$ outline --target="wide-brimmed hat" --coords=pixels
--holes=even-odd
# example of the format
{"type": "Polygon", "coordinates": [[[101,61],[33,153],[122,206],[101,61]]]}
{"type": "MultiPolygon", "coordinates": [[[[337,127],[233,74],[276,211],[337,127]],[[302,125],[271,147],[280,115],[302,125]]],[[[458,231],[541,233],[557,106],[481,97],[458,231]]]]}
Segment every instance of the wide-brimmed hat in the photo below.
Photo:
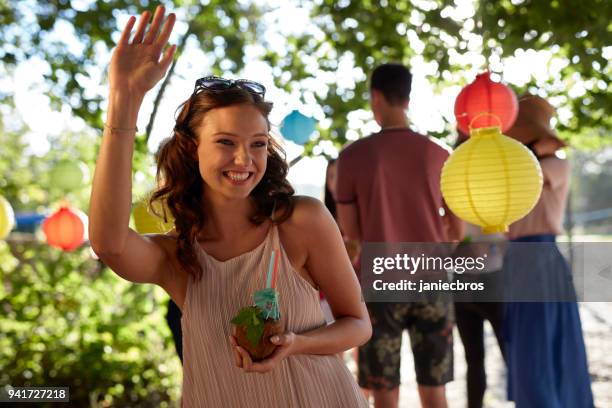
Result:
{"type": "Polygon", "coordinates": [[[519,100],[519,112],[514,125],[504,133],[526,145],[533,143],[539,140],[549,138],[557,144],[557,150],[568,145],[557,136],[550,126],[550,121],[555,114],[555,108],[543,98],[535,95],[526,95],[519,100]]]}

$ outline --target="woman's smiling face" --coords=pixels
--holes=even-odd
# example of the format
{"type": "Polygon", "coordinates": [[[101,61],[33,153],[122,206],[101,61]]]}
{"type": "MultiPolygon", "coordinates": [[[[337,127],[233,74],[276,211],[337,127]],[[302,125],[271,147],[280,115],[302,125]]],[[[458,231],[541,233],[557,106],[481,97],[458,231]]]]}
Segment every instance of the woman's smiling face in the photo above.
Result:
{"type": "Polygon", "coordinates": [[[228,198],[246,198],[262,179],[265,173],[267,164],[269,136],[268,122],[263,114],[253,105],[245,104],[238,104],[211,110],[205,115],[199,128],[197,153],[200,173],[206,186],[207,193],[216,193],[228,198]]]}

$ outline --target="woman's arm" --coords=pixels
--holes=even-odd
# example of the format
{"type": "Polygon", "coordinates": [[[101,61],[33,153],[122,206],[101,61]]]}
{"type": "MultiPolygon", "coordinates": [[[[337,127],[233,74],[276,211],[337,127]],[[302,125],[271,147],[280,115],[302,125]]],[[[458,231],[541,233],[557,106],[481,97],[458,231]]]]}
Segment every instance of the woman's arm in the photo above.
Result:
{"type": "Polygon", "coordinates": [[[298,334],[296,338],[295,354],[332,354],[364,344],[371,337],[371,324],[367,310],[362,298],[360,285],[345,248],[341,234],[333,218],[319,200],[303,197],[296,206],[293,221],[302,232],[300,237],[307,249],[306,268],[314,282],[325,295],[335,318],[334,323],[305,333],[298,334]]]}
{"type": "Polygon", "coordinates": [[[360,286],[346,251],[337,225],[323,204],[317,200],[309,198],[300,198],[296,204],[288,227],[306,249],[306,260],[304,265],[315,284],[324,292],[335,318],[334,323],[303,333],[286,333],[279,336],[276,343],[272,337],[272,342],[280,346],[271,357],[261,362],[253,363],[246,352],[232,342],[238,351],[235,355],[236,364],[247,371],[264,372],[271,370],[286,356],[300,354],[334,354],[363,344],[369,340],[372,329],[367,309],[362,299],[360,286]]]}
{"type": "Polygon", "coordinates": [[[100,255],[104,253],[120,253],[127,239],[131,204],[132,159],[134,146],[135,132],[126,129],[135,128],[139,109],[143,96],[129,91],[111,90],[109,101],[107,120],[108,126],[125,130],[115,131],[105,127],[94,175],[90,202],[89,223],[89,236],[94,251],[100,255]]]}
{"type": "Polygon", "coordinates": [[[160,61],[160,56],[171,32],[175,18],[171,13],[160,32],[160,28],[164,18],[164,9],[159,7],[148,30],[149,12],[143,12],[131,43],[130,37],[135,21],[134,17],[130,18],[123,31],[118,44],[113,54],[109,70],[109,80],[110,86],[108,114],[94,176],[89,210],[89,237],[93,250],[117,273],[127,279],[136,282],[160,282],[155,277],[162,269],[161,265],[166,261],[166,254],[153,238],[142,237],[128,228],[131,205],[132,160],[138,113],[145,95],[165,74],[172,59],[174,47],[170,47],[160,61]]]}
{"type": "Polygon", "coordinates": [[[540,166],[542,171],[544,184],[553,190],[569,183],[570,175],[570,166],[567,160],[561,159],[555,156],[551,156],[540,159],[540,166]]]}

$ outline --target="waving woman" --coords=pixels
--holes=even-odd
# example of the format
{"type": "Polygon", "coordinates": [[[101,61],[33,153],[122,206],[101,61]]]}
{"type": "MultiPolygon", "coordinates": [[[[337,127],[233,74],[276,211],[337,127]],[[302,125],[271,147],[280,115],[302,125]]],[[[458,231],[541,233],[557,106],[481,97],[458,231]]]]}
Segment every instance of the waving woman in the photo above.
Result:
{"type": "Polygon", "coordinates": [[[128,228],[131,198],[132,158],[137,117],[145,94],[163,78],[174,55],[175,46],[165,48],[176,18],[172,13],[164,20],[164,8],[158,7],[150,25],[147,11],[141,15],[134,34],[135,17],[128,20],[111,60],[109,109],[94,179],[90,210],[90,239],[94,250],[117,274],[132,282],[157,284],[166,290],[182,311],[184,372],[182,401],[184,406],[271,406],[353,407],[366,405],[358,387],[337,353],[368,341],[372,328],[360,294],[360,289],[335,222],[323,205],[316,200],[295,196],[286,178],[288,168],[281,149],[270,135],[269,114],[273,105],[265,100],[265,87],[253,81],[207,77],[197,80],[193,92],[180,107],[172,135],[162,143],[158,153],[158,187],[152,198],[163,202],[175,220],[174,230],[166,234],[140,235],[128,228]],[[232,335],[231,319],[241,308],[252,305],[252,291],[264,287],[271,251],[279,254],[277,289],[284,333],[270,339],[277,347],[270,357],[255,363],[232,335]],[[318,289],[325,292],[336,321],[327,327],[318,302],[318,289]]]}

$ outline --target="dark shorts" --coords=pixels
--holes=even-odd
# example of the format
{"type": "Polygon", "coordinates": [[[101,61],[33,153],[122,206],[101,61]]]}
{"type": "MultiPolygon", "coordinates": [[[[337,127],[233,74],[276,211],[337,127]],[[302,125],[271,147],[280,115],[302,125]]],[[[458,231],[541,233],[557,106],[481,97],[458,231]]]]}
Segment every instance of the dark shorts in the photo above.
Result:
{"type": "Polygon", "coordinates": [[[361,388],[378,389],[392,389],[400,386],[400,370],[402,334],[404,329],[408,330],[415,363],[417,384],[435,386],[443,385],[453,380],[453,341],[452,337],[453,319],[453,303],[441,302],[383,303],[368,303],[367,305],[373,328],[373,335],[369,342],[359,348],[358,367],[358,381],[361,388]]]}

